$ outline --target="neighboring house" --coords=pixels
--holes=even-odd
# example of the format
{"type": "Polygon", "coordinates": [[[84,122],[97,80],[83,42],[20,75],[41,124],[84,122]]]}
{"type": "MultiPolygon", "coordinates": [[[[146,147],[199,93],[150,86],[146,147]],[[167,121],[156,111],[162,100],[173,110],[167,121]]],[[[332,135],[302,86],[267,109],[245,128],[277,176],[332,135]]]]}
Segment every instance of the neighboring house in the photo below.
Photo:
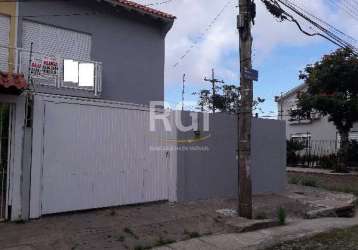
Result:
{"type": "Polygon", "coordinates": [[[0,45],[3,45],[3,47],[0,47],[0,71],[6,71],[14,69],[15,59],[15,55],[13,50],[9,49],[9,47],[13,47],[15,46],[17,34],[16,35],[17,27],[17,20],[16,15],[17,7],[16,9],[17,3],[13,2],[4,3],[0,1],[0,45]]]}
{"type": "MultiPolygon", "coordinates": [[[[278,119],[286,121],[286,133],[287,139],[294,139],[304,141],[313,141],[330,142],[334,141],[338,142],[334,144],[337,148],[339,145],[339,135],[333,123],[328,121],[328,117],[324,117],[319,114],[311,114],[312,119],[308,120],[303,120],[295,118],[290,116],[290,111],[297,109],[297,96],[300,92],[304,92],[306,89],[306,84],[302,84],[291,90],[279,97],[276,97],[276,101],[278,104],[278,119]]],[[[356,124],[351,131],[350,138],[353,139],[358,139],[358,124],[356,124]]]]}

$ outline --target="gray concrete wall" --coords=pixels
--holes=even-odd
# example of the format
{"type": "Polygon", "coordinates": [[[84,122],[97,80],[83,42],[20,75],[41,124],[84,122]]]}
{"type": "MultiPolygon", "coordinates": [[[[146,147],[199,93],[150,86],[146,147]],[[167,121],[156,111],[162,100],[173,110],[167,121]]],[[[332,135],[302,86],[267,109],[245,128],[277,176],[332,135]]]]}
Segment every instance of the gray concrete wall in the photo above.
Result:
{"type": "Polygon", "coordinates": [[[287,184],[286,167],[286,147],[285,124],[284,122],[275,120],[255,119],[254,118],[252,128],[252,139],[251,143],[252,147],[252,166],[253,192],[258,193],[278,193],[283,191],[287,184]]]}
{"type": "MultiPolygon", "coordinates": [[[[151,100],[159,101],[164,99],[164,69],[165,47],[165,36],[168,29],[168,24],[137,14],[128,12],[104,2],[83,0],[69,1],[29,1],[19,1],[19,15],[18,46],[22,48],[22,23],[23,19],[34,21],[80,32],[89,33],[92,37],[92,45],[91,60],[103,62],[102,94],[101,98],[141,104],[148,104],[151,100]],[[88,13],[94,11],[98,14],[75,16],[61,16],[73,13],[88,13]],[[54,14],[61,15],[59,16],[50,16],[54,14]]],[[[57,90],[53,88],[42,87],[39,91],[57,94],[89,96],[87,91],[72,91],[68,89],[57,90]]]]}
{"type": "MultiPolygon", "coordinates": [[[[210,136],[210,138],[196,143],[178,145],[179,149],[177,153],[178,171],[178,187],[177,194],[179,201],[215,198],[233,198],[237,196],[238,184],[238,169],[236,149],[237,149],[237,121],[236,116],[224,114],[210,115],[210,131],[201,133],[202,137],[210,136]],[[194,147],[193,151],[190,147],[194,147]]],[[[270,120],[254,119],[252,133],[252,168],[253,190],[256,193],[260,193],[283,192],[287,182],[285,167],[286,169],[286,148],[285,123],[281,121],[270,120]]],[[[193,137],[193,131],[183,133],[178,131],[178,140],[186,140],[193,137]]],[[[184,123],[188,124],[190,120],[189,113],[185,112],[182,119],[184,123]]]]}

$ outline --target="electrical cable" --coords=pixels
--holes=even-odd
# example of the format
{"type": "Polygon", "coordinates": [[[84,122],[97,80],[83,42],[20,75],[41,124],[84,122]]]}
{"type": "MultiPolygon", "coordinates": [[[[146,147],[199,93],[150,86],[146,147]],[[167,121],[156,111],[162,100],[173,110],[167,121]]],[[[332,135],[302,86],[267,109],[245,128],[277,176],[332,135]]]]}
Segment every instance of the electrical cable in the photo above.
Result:
{"type": "Polygon", "coordinates": [[[180,56],[178,60],[178,61],[171,67],[176,68],[185,57],[187,57],[196,46],[206,35],[224,12],[231,2],[233,0],[228,0],[223,7],[219,12],[209,24],[203,32],[199,34],[199,38],[194,41],[193,41],[191,46],[184,52],[182,56],[180,56]]]}

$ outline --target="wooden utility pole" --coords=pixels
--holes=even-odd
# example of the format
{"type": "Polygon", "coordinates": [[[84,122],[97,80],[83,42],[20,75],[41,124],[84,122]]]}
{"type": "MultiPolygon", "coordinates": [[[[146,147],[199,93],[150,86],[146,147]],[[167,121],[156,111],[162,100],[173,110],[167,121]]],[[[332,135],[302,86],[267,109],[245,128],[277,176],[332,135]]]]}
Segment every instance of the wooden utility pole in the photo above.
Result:
{"type": "Polygon", "coordinates": [[[212,84],[212,88],[213,104],[213,113],[215,113],[215,106],[214,99],[216,95],[216,83],[222,83],[223,85],[224,81],[221,81],[215,78],[215,72],[213,68],[212,70],[212,75],[211,79],[209,79],[205,77],[204,80],[204,81],[211,82],[212,84]]]}
{"type": "Polygon", "coordinates": [[[252,217],[252,192],[251,169],[251,130],[252,116],[253,94],[253,78],[249,76],[252,71],[252,61],[251,57],[252,53],[252,42],[253,40],[251,32],[251,26],[255,17],[255,5],[253,0],[239,0],[239,5],[238,28],[240,36],[240,85],[241,97],[239,114],[238,118],[239,128],[239,140],[238,144],[239,154],[239,197],[238,212],[239,216],[251,219],[252,217]]]}

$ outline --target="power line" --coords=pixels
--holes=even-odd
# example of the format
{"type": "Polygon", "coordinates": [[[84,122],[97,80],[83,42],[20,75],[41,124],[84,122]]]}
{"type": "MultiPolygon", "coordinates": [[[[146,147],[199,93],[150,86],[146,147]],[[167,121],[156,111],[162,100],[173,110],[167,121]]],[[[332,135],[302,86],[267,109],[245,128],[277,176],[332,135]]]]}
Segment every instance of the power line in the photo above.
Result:
{"type": "MultiPolygon", "coordinates": [[[[313,25],[321,31],[328,36],[322,36],[334,43],[343,48],[347,47],[350,48],[355,51],[356,49],[353,45],[336,35],[332,32],[328,30],[319,24],[315,22],[305,15],[295,8],[292,2],[288,0],[277,0],[281,3],[293,11],[298,15],[303,18],[307,21],[313,25]],[[326,37],[329,36],[329,38],[326,37]]],[[[339,30],[337,29],[335,28],[335,30],[339,30]]]]}
{"type": "Polygon", "coordinates": [[[156,6],[170,3],[174,1],[175,0],[166,0],[164,1],[159,2],[155,2],[148,4],[146,4],[144,5],[149,7],[150,6],[156,6]]]}
{"type": "Polygon", "coordinates": [[[358,10],[356,6],[351,3],[347,1],[341,0],[342,1],[338,2],[341,6],[343,6],[347,9],[348,9],[353,13],[356,15],[358,14],[358,10]]]}
{"type": "Polygon", "coordinates": [[[358,2],[352,1],[351,2],[347,0],[341,0],[343,4],[347,5],[349,8],[355,11],[355,13],[358,13],[358,7],[357,9],[358,5],[358,2]]]}
{"type": "Polygon", "coordinates": [[[199,36],[195,41],[193,41],[191,46],[185,51],[183,55],[179,57],[178,61],[173,65],[173,68],[177,67],[184,58],[187,57],[196,46],[206,35],[224,12],[231,2],[233,0],[230,0],[226,2],[226,3],[216,16],[212,20],[206,28],[199,36]]]}
{"type": "Polygon", "coordinates": [[[352,18],[358,21],[358,17],[352,12],[351,13],[351,9],[347,8],[344,6],[340,6],[336,1],[332,0],[328,0],[328,2],[331,6],[335,8],[339,8],[352,18]]]}
{"type": "Polygon", "coordinates": [[[262,0],[271,13],[282,20],[282,21],[287,20],[293,22],[297,25],[301,32],[309,36],[320,36],[328,40],[333,43],[342,48],[349,48],[356,52],[356,48],[351,44],[318,23],[314,21],[295,7],[290,0],[262,0]],[[304,30],[299,22],[291,15],[286,11],[281,8],[280,4],[284,5],[284,6],[292,11],[297,15],[318,29],[321,32],[310,33],[304,30]]]}
{"type": "Polygon", "coordinates": [[[310,16],[322,24],[326,26],[330,29],[337,33],[338,33],[344,36],[354,42],[357,42],[357,40],[351,36],[343,32],[327,22],[316,16],[305,9],[296,4],[292,2],[291,3],[292,5],[306,14],[310,16]]]}

